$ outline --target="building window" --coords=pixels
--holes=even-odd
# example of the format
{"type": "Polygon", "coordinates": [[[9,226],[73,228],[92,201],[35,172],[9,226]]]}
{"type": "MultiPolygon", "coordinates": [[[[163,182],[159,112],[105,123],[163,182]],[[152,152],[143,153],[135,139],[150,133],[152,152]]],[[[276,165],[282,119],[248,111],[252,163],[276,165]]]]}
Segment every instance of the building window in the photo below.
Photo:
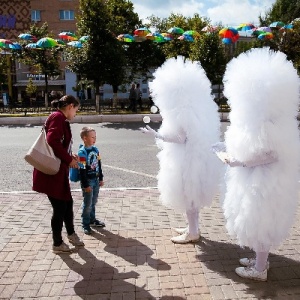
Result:
{"type": "Polygon", "coordinates": [[[32,10],[31,13],[31,21],[36,21],[34,22],[38,21],[41,21],[41,11],[39,10],[32,10]]]}
{"type": "Polygon", "coordinates": [[[60,20],[74,20],[74,11],[72,10],[60,10],[59,13],[60,20]]]}

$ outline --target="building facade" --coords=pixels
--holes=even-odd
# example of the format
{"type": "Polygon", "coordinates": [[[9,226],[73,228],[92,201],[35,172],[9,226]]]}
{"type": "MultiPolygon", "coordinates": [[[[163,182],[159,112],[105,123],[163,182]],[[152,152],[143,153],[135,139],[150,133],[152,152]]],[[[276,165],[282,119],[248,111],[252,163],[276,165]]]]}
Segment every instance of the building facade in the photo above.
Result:
{"type": "MultiPolygon", "coordinates": [[[[49,32],[54,38],[58,38],[59,33],[65,31],[76,32],[76,17],[79,7],[79,0],[18,0],[0,1],[0,38],[16,41],[20,34],[28,32],[30,25],[34,23],[40,26],[47,21],[49,32]]],[[[15,68],[13,64],[10,71],[12,78],[12,87],[7,89],[10,97],[16,98],[20,101],[23,97],[30,78],[32,79],[33,83],[37,88],[38,97],[43,98],[45,86],[45,74],[40,74],[32,73],[29,67],[21,64],[17,63],[15,68]]],[[[62,55],[60,66],[61,74],[53,77],[49,77],[48,84],[48,91],[54,90],[64,92],[67,90],[75,93],[70,87],[66,88],[66,82],[74,86],[77,80],[73,81],[75,75],[65,71],[66,62],[64,60],[62,55]]],[[[2,54],[9,55],[9,52],[2,52],[2,54]]]]}

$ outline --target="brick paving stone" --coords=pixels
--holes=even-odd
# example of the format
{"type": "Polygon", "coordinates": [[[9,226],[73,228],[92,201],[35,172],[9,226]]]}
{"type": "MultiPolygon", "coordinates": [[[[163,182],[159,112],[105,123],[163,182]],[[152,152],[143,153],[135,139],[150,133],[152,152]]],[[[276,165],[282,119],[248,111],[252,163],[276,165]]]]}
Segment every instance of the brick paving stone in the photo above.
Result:
{"type": "MultiPolygon", "coordinates": [[[[270,258],[271,267],[268,282],[256,282],[239,278],[233,270],[238,266],[238,258],[254,255],[252,250],[239,248],[234,239],[228,236],[224,227],[225,221],[217,197],[212,206],[201,211],[201,240],[194,244],[181,245],[173,244],[169,239],[175,234],[172,227],[186,227],[186,221],[184,215],[176,213],[171,209],[161,206],[158,199],[159,193],[157,189],[141,190],[107,190],[103,189],[99,200],[99,214],[107,226],[102,229],[96,228],[91,236],[84,235],[81,228],[81,192],[73,192],[75,223],[76,231],[86,244],[85,248],[78,249],[75,253],[58,255],[52,254],[52,239],[50,226],[51,208],[45,196],[33,193],[23,194],[0,194],[0,299],[58,299],[71,300],[84,299],[89,300],[100,299],[185,299],[189,300],[214,299],[300,299],[300,219],[300,209],[298,209],[296,222],[291,230],[291,235],[277,250],[271,253],[270,258]]],[[[64,240],[68,242],[64,231],[64,240]]]]}

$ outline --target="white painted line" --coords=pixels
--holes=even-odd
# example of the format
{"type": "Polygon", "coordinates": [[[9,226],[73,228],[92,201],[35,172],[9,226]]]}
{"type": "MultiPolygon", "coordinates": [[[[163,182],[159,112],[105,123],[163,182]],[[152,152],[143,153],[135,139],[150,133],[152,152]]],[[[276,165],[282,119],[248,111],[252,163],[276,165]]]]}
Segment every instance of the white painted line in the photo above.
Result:
{"type": "Polygon", "coordinates": [[[132,170],[116,167],[108,165],[103,165],[103,166],[113,169],[123,171],[128,173],[132,173],[138,175],[140,175],[151,178],[156,179],[156,176],[148,174],[141,172],[137,172],[132,170]]]}
{"type": "MultiPolygon", "coordinates": [[[[159,189],[156,187],[127,187],[109,188],[102,188],[101,186],[101,190],[108,191],[114,191],[131,190],[148,190],[159,189]]],[[[32,191],[9,191],[11,192],[0,191],[0,195],[3,194],[39,194],[38,192],[32,191]]],[[[80,189],[72,189],[71,191],[74,192],[78,192],[83,190],[80,189]]]]}

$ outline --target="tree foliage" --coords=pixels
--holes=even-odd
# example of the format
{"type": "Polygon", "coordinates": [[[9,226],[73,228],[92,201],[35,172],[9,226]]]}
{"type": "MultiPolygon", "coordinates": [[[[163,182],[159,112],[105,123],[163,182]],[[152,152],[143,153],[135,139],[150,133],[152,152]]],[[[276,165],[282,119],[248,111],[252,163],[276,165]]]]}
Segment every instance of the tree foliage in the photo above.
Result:
{"type": "Polygon", "coordinates": [[[293,21],[295,19],[300,17],[300,1],[298,0],[276,0],[276,1],[269,10],[266,14],[265,17],[260,16],[259,19],[262,26],[267,26],[271,24],[272,22],[281,21],[285,23],[289,23],[293,21]]]}
{"type": "Polygon", "coordinates": [[[213,32],[211,33],[203,34],[200,39],[197,39],[193,44],[192,42],[190,58],[195,61],[199,61],[204,69],[210,81],[214,84],[221,84],[227,61],[224,46],[221,41],[219,37],[218,32],[213,32]]]}

